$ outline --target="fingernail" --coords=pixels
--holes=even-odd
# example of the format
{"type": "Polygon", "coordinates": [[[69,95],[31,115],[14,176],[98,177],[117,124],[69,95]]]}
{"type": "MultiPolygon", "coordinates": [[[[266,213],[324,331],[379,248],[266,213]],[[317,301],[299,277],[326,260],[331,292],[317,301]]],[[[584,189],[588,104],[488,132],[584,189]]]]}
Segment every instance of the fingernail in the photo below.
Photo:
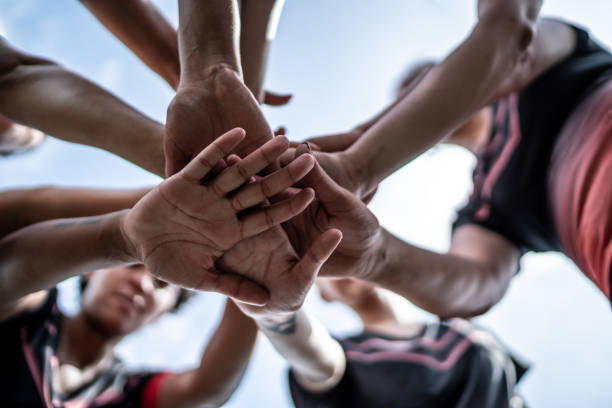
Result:
{"type": "Polygon", "coordinates": [[[303,142],[304,146],[305,144],[308,149],[310,153],[311,151],[312,153],[312,149],[309,143],[307,142],[303,142]]]}

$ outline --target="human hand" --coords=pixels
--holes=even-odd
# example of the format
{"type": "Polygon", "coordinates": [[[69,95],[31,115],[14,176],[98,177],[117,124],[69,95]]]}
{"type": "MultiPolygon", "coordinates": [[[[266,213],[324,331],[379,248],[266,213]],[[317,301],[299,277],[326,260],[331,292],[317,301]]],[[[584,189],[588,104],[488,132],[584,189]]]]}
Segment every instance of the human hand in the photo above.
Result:
{"type": "MultiPolygon", "coordinates": [[[[312,154],[327,174],[339,185],[358,197],[366,204],[370,202],[376,193],[378,186],[369,182],[367,170],[353,164],[345,150],[353,144],[364,131],[357,129],[349,132],[332,135],[316,137],[308,139],[306,147],[310,149],[312,154]]],[[[296,149],[301,144],[291,142],[291,148],[281,155],[280,163],[288,163],[295,157],[296,149]]]]}
{"type": "Polygon", "coordinates": [[[214,263],[228,250],[242,240],[256,235],[298,214],[310,203],[314,195],[311,189],[303,190],[289,200],[251,211],[246,216],[239,216],[244,210],[257,205],[295,183],[313,167],[313,158],[308,155],[271,174],[263,180],[244,185],[253,176],[271,164],[289,146],[285,137],[276,137],[237,163],[226,168],[224,159],[246,137],[242,129],[232,129],[208,146],[177,174],[164,181],[141,200],[125,216],[122,223],[122,232],[127,241],[130,255],[144,263],[148,270],[159,278],[188,288],[216,291],[243,301],[258,304],[265,304],[269,296],[264,288],[242,276],[219,272],[214,263]],[[215,170],[222,170],[215,176],[215,170]]]}
{"type": "Polygon", "coordinates": [[[235,127],[242,127],[247,133],[247,138],[240,146],[236,152],[241,158],[273,137],[272,132],[260,109],[258,102],[242,81],[237,73],[230,68],[223,66],[211,67],[204,79],[181,84],[175,97],[168,108],[164,149],[166,160],[166,175],[170,176],[176,173],[182,168],[205,147],[209,145],[217,136],[235,127]]]}
{"type": "MultiPolygon", "coordinates": [[[[368,210],[367,206],[354,195],[334,182],[317,162],[312,170],[302,180],[301,185],[315,189],[316,198],[301,214],[282,224],[298,254],[304,254],[306,249],[325,231],[332,228],[339,229],[343,235],[342,241],[328,260],[321,269],[321,276],[347,276],[367,280],[369,275],[378,259],[381,241],[381,229],[375,216],[368,210]]],[[[281,195],[285,198],[291,195],[289,188],[281,195]]],[[[298,148],[298,155],[305,153],[306,148],[298,148]]]]}
{"type": "Polygon", "coordinates": [[[477,5],[478,19],[491,18],[519,22],[535,23],[541,9],[543,2],[542,0],[479,0],[477,5]]]}
{"type": "Polygon", "coordinates": [[[264,285],[270,293],[270,301],[263,307],[237,302],[238,307],[246,314],[255,319],[283,318],[297,311],[302,305],[321,267],[335,249],[342,238],[342,233],[336,229],[330,229],[319,235],[312,245],[300,259],[290,244],[285,233],[282,228],[276,227],[256,236],[240,242],[223,256],[218,263],[219,269],[236,274],[247,276],[251,279],[264,285]]]}

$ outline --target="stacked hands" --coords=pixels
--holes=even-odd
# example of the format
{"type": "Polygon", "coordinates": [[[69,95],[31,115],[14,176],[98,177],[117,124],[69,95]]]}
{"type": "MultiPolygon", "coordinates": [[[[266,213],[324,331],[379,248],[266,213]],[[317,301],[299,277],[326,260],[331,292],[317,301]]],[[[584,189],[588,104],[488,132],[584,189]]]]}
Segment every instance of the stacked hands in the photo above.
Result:
{"type": "Polygon", "coordinates": [[[348,275],[358,277],[365,275],[376,251],[378,222],[359,199],[335,183],[308,152],[306,145],[289,152],[289,143],[284,136],[274,137],[242,159],[232,152],[239,151],[245,140],[245,130],[235,128],[224,134],[206,147],[181,170],[164,181],[124,214],[121,228],[129,258],[142,261],[149,271],[161,279],[184,287],[221,293],[233,298],[244,312],[253,317],[284,318],[300,308],[315,278],[325,262],[324,273],[331,276],[348,275]],[[270,169],[284,153],[283,166],[262,177],[258,176],[264,169],[270,169]],[[294,156],[288,160],[288,152],[294,156]]]}

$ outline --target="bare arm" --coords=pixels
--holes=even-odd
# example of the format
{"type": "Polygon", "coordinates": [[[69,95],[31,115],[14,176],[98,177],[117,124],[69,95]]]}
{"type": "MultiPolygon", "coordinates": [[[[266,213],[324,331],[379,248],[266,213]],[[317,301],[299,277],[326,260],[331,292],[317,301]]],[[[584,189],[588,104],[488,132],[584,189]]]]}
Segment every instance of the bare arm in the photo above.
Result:
{"type": "Polygon", "coordinates": [[[225,66],[242,76],[239,50],[240,32],[240,16],[237,0],[211,0],[204,2],[197,0],[179,0],[179,49],[181,72],[181,82],[190,83],[201,79],[209,74],[209,68],[220,65],[225,66]]]}
{"type": "Polygon", "coordinates": [[[0,315],[4,316],[15,312],[15,308],[19,300],[26,295],[48,288],[67,278],[89,271],[112,266],[135,259],[128,256],[128,251],[125,241],[121,235],[119,226],[124,213],[120,212],[94,217],[65,219],[41,222],[16,231],[0,240],[0,315]]]}
{"type": "Polygon", "coordinates": [[[148,0],[80,0],[96,17],[96,18],[150,68],[159,75],[175,90],[178,86],[180,73],[177,34],[176,30],[166,19],[152,2],[148,0]]]}
{"type": "Polygon", "coordinates": [[[360,177],[368,187],[362,189],[368,191],[391,173],[443,138],[496,96],[503,81],[512,74],[518,65],[525,63],[535,30],[536,18],[541,3],[537,0],[514,0],[510,1],[480,1],[491,6],[481,9],[479,21],[467,39],[443,61],[435,66],[414,89],[373,126],[346,151],[347,160],[353,163],[359,163],[360,177]]]}
{"type": "Polygon", "coordinates": [[[221,406],[229,399],[238,386],[248,365],[257,336],[257,328],[252,320],[240,312],[233,302],[228,299],[222,319],[204,351],[198,368],[171,377],[163,383],[160,389],[158,401],[158,408],[214,406],[221,406]]]}
{"type": "Polygon", "coordinates": [[[465,225],[455,230],[450,251],[445,254],[436,253],[413,246],[395,237],[387,231],[383,231],[380,253],[375,258],[379,260],[374,263],[373,272],[367,275],[366,279],[401,295],[420,307],[430,312],[443,317],[469,317],[484,313],[501,299],[505,293],[512,277],[518,269],[519,250],[498,234],[474,225],[465,225]]]}
{"type": "Polygon", "coordinates": [[[13,48],[5,42],[0,42],[0,113],[14,121],[39,129],[44,132],[67,141],[98,147],[118,155],[162,177],[164,173],[163,139],[164,129],[162,125],[145,116],[100,87],[54,63],[43,59],[31,56],[13,48]]]}
{"type": "Polygon", "coordinates": [[[244,74],[244,81],[246,85],[256,97],[260,101],[265,101],[264,96],[263,85],[268,59],[271,44],[275,37],[277,28],[282,10],[285,0],[243,0],[241,7],[241,27],[240,48],[242,63],[244,74]]]}
{"type": "Polygon", "coordinates": [[[272,317],[262,318],[256,320],[258,326],[279,353],[286,359],[295,375],[297,381],[305,388],[312,392],[326,392],[338,384],[344,374],[346,361],[343,349],[337,341],[331,337],[328,331],[317,319],[300,309],[288,317],[276,318],[272,317]]]}
{"type": "Polygon", "coordinates": [[[0,214],[2,214],[2,221],[0,225],[0,238],[19,229],[35,223],[53,219],[94,216],[130,208],[148,192],[150,188],[131,190],[112,190],[76,189],[49,187],[14,190],[0,192],[0,214]]]}
{"type": "MultiPolygon", "coordinates": [[[[148,270],[161,279],[181,286],[202,290],[212,290],[255,304],[265,304],[269,296],[266,290],[256,283],[242,276],[221,273],[215,268],[216,260],[237,243],[275,227],[303,210],[313,198],[312,191],[304,191],[291,199],[272,207],[261,208],[239,218],[238,213],[260,203],[276,192],[265,190],[259,181],[243,186],[246,181],[266,167],[287,148],[288,142],[283,138],[276,138],[247,157],[238,165],[232,165],[203,185],[201,181],[214,168],[219,169],[224,163],[224,159],[244,138],[244,131],[236,129],[219,138],[203,151],[178,174],[163,182],[144,197],[131,209],[95,217],[63,219],[32,224],[0,239],[0,314],[5,316],[15,310],[20,298],[49,287],[69,277],[93,270],[128,262],[143,262],[148,270]]],[[[292,185],[309,171],[315,160],[311,157],[306,160],[297,160],[289,166],[270,175],[273,185],[282,190],[292,185]]]]}

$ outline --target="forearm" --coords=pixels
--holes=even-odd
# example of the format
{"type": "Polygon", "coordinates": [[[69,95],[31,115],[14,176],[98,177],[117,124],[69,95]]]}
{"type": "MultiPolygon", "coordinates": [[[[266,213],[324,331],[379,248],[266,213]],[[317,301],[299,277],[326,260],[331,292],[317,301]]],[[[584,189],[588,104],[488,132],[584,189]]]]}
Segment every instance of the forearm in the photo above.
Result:
{"type": "Polygon", "coordinates": [[[121,41],[148,66],[159,75],[174,89],[178,87],[180,72],[178,49],[178,39],[177,32],[150,0],[80,0],[96,17],[99,21],[121,41]]]}
{"type": "Polygon", "coordinates": [[[532,22],[489,18],[482,18],[464,43],[431,70],[415,88],[362,136],[347,152],[348,160],[359,165],[364,183],[373,186],[440,140],[464,122],[474,113],[491,101],[504,79],[520,61],[526,50],[525,40],[532,32],[532,22]]]}
{"type": "Polygon", "coordinates": [[[82,217],[99,215],[130,208],[151,189],[149,188],[126,190],[111,190],[77,189],[49,187],[14,190],[0,192],[0,212],[3,218],[0,224],[0,238],[19,229],[32,224],[52,219],[82,217]]]}
{"type": "Polygon", "coordinates": [[[501,269],[457,255],[436,253],[416,247],[402,241],[387,231],[383,231],[380,256],[374,266],[374,272],[368,275],[367,280],[397,293],[423,309],[442,317],[469,317],[484,313],[501,299],[506,291],[512,274],[500,273],[501,269]]]}
{"type": "Polygon", "coordinates": [[[118,155],[151,172],[163,177],[165,164],[163,152],[164,126],[150,119],[91,82],[53,63],[47,62],[32,62],[29,56],[15,52],[19,56],[18,61],[11,69],[3,71],[0,75],[0,113],[15,121],[35,128],[66,141],[98,147],[118,155]]]}
{"type": "Polygon", "coordinates": [[[241,66],[239,50],[240,30],[240,16],[236,0],[179,0],[179,50],[181,70],[181,83],[192,83],[204,78],[209,74],[209,69],[220,65],[228,67],[241,74],[241,66]]]}
{"type": "Polygon", "coordinates": [[[212,337],[207,345],[198,368],[178,375],[166,382],[161,388],[158,408],[216,406],[221,406],[230,398],[240,383],[251,357],[257,336],[257,328],[254,322],[240,311],[232,301],[228,299],[222,319],[212,337]]]}
{"type": "Polygon", "coordinates": [[[17,231],[0,240],[0,308],[6,307],[26,295],[52,286],[67,278],[97,269],[109,267],[125,262],[135,262],[128,254],[128,248],[120,228],[124,212],[117,212],[101,216],[48,221],[32,225],[17,231]]]}
{"type": "Polygon", "coordinates": [[[314,392],[324,392],[334,387],[343,376],[346,362],[343,350],[339,343],[331,337],[326,328],[316,319],[299,309],[295,314],[281,318],[264,318],[258,319],[257,324],[263,334],[267,337],[278,352],[286,359],[300,384],[314,392]]]}
{"type": "Polygon", "coordinates": [[[242,66],[244,74],[244,81],[247,86],[261,103],[263,100],[263,83],[267,66],[268,56],[271,44],[274,39],[282,10],[285,0],[243,0],[241,8],[241,28],[240,47],[242,66]]]}

